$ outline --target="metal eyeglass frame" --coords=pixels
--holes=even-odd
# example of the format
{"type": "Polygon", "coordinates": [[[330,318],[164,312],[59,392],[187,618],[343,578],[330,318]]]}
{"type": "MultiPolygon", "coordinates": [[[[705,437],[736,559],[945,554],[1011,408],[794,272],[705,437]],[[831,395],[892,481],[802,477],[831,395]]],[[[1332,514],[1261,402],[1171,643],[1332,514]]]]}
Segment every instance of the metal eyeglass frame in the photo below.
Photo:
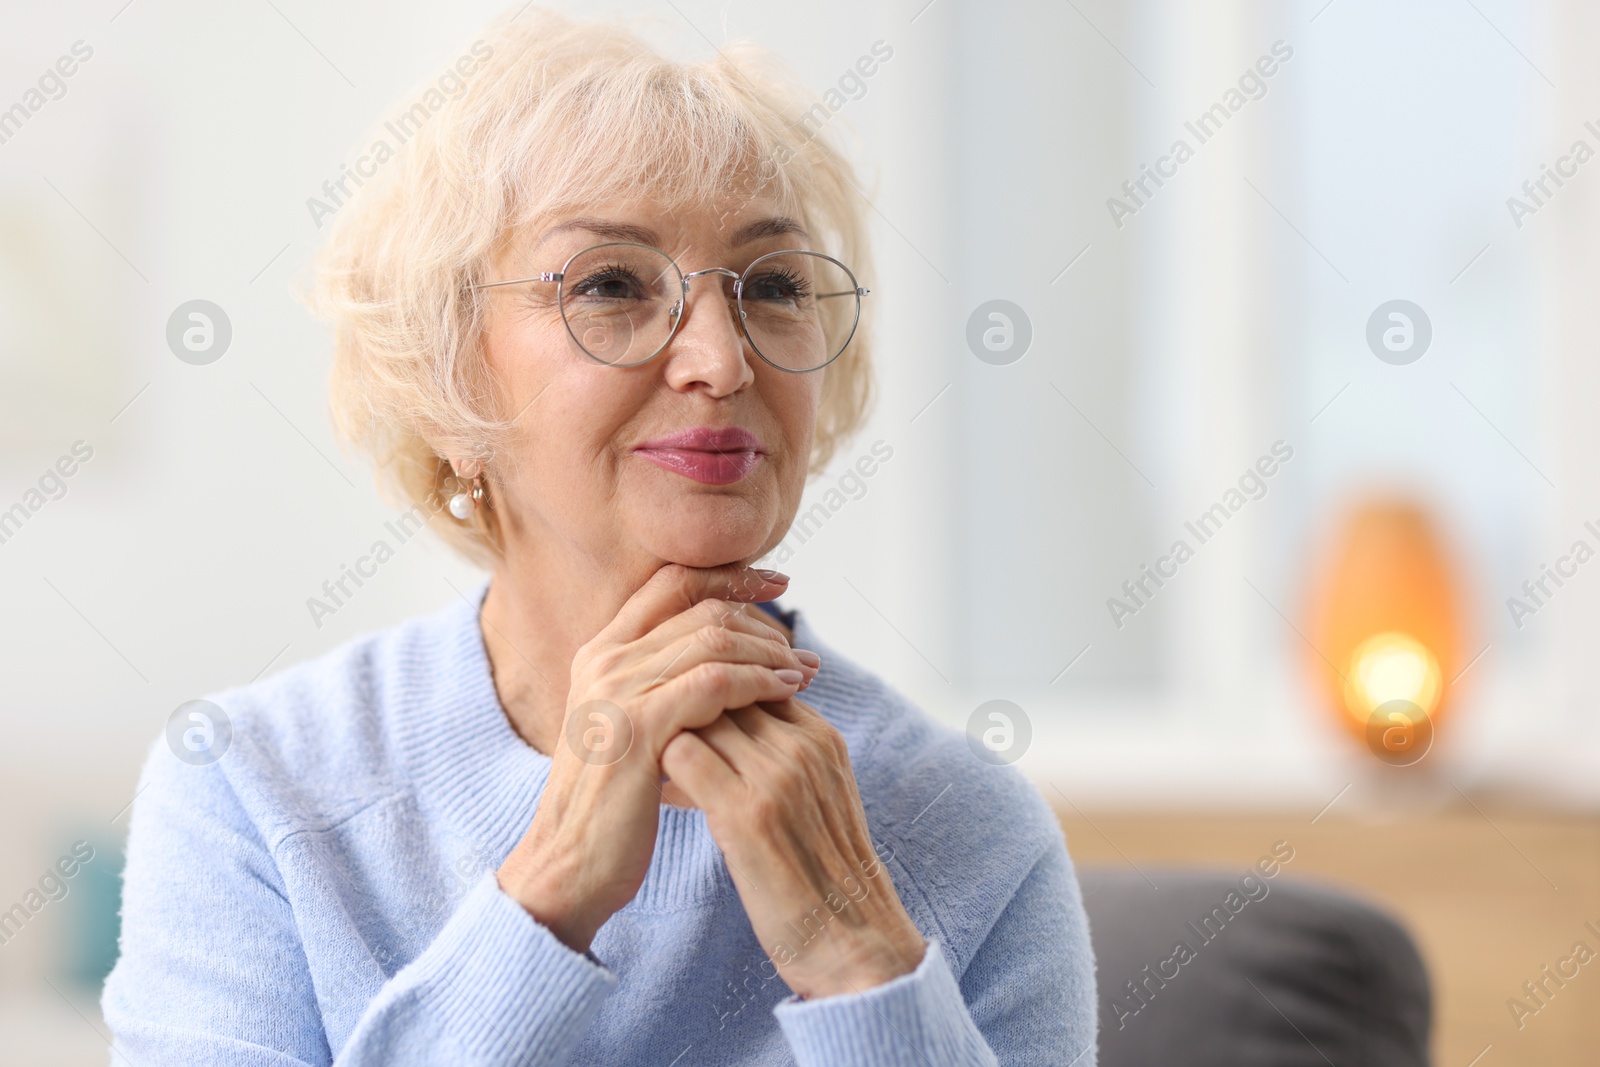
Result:
{"type": "Polygon", "coordinates": [[[570,337],[589,358],[603,365],[622,368],[638,367],[661,353],[671,342],[681,325],[692,279],[706,275],[721,275],[735,279],[733,289],[740,331],[760,358],[774,368],[790,373],[809,373],[824,368],[844,353],[860,323],[861,299],[871,291],[859,285],[853,272],[842,262],[832,256],[806,249],[785,249],[765,254],[753,260],[741,275],[725,267],[708,268],[684,274],[674,258],[657,248],[637,242],[615,241],[590,246],[569,257],[559,272],[542,272],[531,277],[468,285],[469,290],[477,290],[535,282],[558,283],[557,302],[570,337]],[[660,255],[680,276],[681,292],[671,330],[660,346],[645,358],[631,362],[608,363],[596,357],[585,348],[567,319],[564,297],[564,281],[572,262],[597,250],[617,246],[642,248],[660,255]],[[776,363],[761,352],[745,325],[746,313],[742,304],[742,291],[745,280],[757,265],[772,258],[789,254],[805,254],[827,260],[843,271],[856,288],[835,293],[816,294],[818,299],[854,294],[857,298],[856,314],[848,335],[835,353],[819,366],[796,370],[776,363]]]}

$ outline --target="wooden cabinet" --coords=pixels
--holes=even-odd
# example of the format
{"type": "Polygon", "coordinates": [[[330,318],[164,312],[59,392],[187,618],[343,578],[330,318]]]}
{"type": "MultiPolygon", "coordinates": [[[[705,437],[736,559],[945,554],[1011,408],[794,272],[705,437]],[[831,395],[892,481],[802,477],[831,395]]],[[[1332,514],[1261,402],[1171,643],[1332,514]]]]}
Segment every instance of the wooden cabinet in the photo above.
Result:
{"type": "Polygon", "coordinates": [[[1075,810],[1047,789],[1066,832],[1073,859],[1082,867],[1137,867],[1151,874],[1163,866],[1202,866],[1242,872],[1277,841],[1289,841],[1296,853],[1282,876],[1336,884],[1390,910],[1408,925],[1428,965],[1434,991],[1433,1061],[1441,1067],[1487,1067],[1591,1065],[1600,1057],[1600,906],[1600,816],[1541,814],[1469,803],[1427,814],[1378,818],[1331,811],[1280,814],[1075,810]],[[1582,966],[1571,957],[1580,940],[1596,955],[1582,966]],[[1507,1003],[1515,997],[1535,1012],[1516,1018],[1507,1003]],[[1524,990],[1525,981],[1544,988],[1538,1003],[1524,990]],[[1550,979],[1564,959],[1568,978],[1550,979]]]}

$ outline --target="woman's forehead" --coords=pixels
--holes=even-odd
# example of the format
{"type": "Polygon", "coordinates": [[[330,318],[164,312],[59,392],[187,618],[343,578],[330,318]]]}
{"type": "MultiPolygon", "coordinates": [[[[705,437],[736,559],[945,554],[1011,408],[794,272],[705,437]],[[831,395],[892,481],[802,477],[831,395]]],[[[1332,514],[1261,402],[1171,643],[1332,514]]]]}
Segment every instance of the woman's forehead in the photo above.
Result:
{"type": "Polygon", "coordinates": [[[553,213],[523,228],[514,244],[525,255],[553,246],[565,246],[586,241],[627,241],[664,248],[689,240],[701,244],[714,241],[731,249],[773,238],[785,238],[788,245],[808,246],[812,236],[801,218],[776,198],[749,198],[730,194],[713,202],[690,206],[675,206],[644,199],[619,200],[553,213]]]}

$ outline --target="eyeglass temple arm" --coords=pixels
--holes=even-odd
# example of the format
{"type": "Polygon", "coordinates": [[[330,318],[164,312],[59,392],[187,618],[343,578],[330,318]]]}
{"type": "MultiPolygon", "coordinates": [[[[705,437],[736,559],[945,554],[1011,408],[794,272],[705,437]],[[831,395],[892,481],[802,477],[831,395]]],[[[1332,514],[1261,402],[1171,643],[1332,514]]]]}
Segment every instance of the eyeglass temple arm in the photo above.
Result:
{"type": "Polygon", "coordinates": [[[485,283],[476,283],[469,285],[469,289],[481,289],[532,282],[559,282],[563,280],[564,274],[560,272],[543,272],[534,276],[524,278],[485,283]]]}

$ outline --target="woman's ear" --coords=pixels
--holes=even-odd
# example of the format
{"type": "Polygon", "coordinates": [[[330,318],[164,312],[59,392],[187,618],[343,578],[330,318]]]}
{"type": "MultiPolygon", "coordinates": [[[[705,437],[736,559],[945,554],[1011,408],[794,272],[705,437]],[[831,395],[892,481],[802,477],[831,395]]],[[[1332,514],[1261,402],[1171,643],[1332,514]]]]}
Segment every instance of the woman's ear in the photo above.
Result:
{"type": "Polygon", "coordinates": [[[466,485],[483,472],[481,464],[476,458],[463,458],[447,457],[457,482],[466,485]]]}

